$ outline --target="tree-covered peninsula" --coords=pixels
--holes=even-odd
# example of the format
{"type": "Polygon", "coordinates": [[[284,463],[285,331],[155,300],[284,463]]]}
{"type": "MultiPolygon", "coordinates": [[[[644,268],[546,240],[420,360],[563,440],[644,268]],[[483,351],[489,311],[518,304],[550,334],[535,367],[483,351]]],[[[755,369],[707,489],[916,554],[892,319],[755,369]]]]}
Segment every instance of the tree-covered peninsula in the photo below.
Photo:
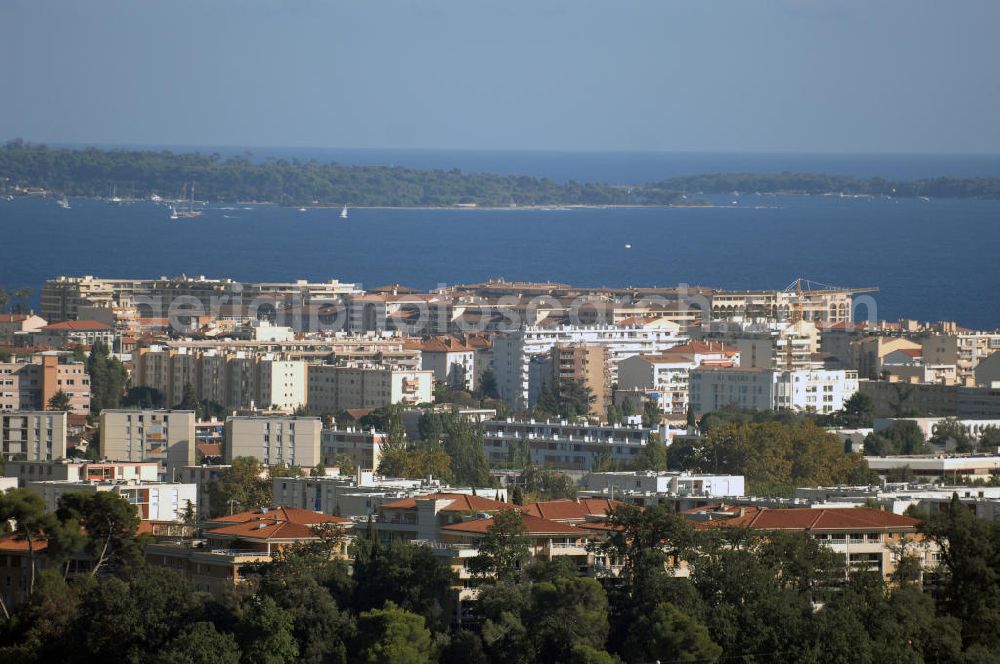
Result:
{"type": "Polygon", "coordinates": [[[468,173],[457,170],[420,170],[390,166],[350,166],[334,163],[277,159],[254,161],[248,154],[224,158],[217,154],[94,149],[59,149],[12,140],[0,149],[0,181],[5,178],[8,187],[33,187],[68,196],[105,197],[115,190],[122,198],[146,198],[153,194],[168,198],[179,198],[184,189],[194,183],[197,199],[217,202],[256,201],[284,205],[417,206],[434,207],[464,204],[481,206],[634,205],[669,205],[681,200],[680,194],[651,187],[640,188],[573,182],[562,184],[546,178],[468,173]]]}
{"type": "Polygon", "coordinates": [[[562,183],[546,178],[463,172],[459,170],[422,170],[393,166],[358,166],[289,159],[255,160],[248,154],[223,158],[219,154],[177,153],[168,151],[52,148],[15,139],[0,147],[0,190],[37,189],[66,196],[105,197],[114,192],[122,198],[146,198],[155,194],[167,199],[177,199],[194,184],[198,200],[217,202],[255,201],[287,205],[332,205],[406,207],[443,207],[468,204],[482,207],[600,205],[697,205],[700,193],[827,194],[944,198],[1000,199],[1000,177],[945,177],[907,181],[802,173],[759,174],[755,173],[717,174],[676,177],[634,186],[570,182],[562,183]]]}

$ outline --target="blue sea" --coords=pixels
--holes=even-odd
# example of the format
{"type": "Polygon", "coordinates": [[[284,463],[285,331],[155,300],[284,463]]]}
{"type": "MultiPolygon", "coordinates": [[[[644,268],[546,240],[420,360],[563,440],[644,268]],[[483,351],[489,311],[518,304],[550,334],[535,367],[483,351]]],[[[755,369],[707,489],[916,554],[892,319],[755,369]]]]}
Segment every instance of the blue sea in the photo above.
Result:
{"type": "MultiPolygon", "coordinates": [[[[474,210],[352,209],[348,221],[338,219],[339,209],[298,210],[268,206],[209,206],[202,217],[170,221],[165,207],[147,202],[116,206],[93,200],[73,199],[67,211],[50,199],[0,200],[1,286],[39,288],[45,279],[61,274],[137,278],[179,274],[233,277],[246,280],[337,279],[373,286],[393,281],[421,288],[500,277],[595,286],[673,286],[684,283],[738,289],[783,288],[797,277],[841,287],[877,286],[877,315],[886,319],[952,320],[980,329],[1000,327],[1000,201],[742,195],[715,198],[716,208],[663,208],[474,210]]],[[[1000,175],[1000,157],[910,157],[775,155],[663,155],[345,151],[298,151],[280,155],[355,163],[384,163],[547,176],[555,179],[642,182],[672,175],[724,171],[773,172],[796,170],[905,179],[941,175],[1000,175]]]]}

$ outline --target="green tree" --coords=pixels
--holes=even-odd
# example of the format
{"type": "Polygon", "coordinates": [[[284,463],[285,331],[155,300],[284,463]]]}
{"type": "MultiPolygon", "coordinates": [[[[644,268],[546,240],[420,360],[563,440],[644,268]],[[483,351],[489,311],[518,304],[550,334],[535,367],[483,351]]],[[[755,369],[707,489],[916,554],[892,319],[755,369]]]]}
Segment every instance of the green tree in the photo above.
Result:
{"type": "Polygon", "coordinates": [[[619,407],[612,403],[607,406],[606,415],[607,420],[609,424],[613,424],[620,423],[622,420],[621,412],[619,407]]]}
{"type": "Polygon", "coordinates": [[[252,596],[244,603],[237,628],[244,662],[248,664],[284,664],[298,661],[299,651],[293,631],[294,623],[292,615],[278,605],[274,599],[268,596],[252,596]]]}
{"type": "Polygon", "coordinates": [[[356,646],[360,661],[371,664],[425,664],[433,659],[433,645],[430,632],[426,627],[423,617],[405,610],[390,602],[386,602],[384,608],[366,611],[361,613],[358,620],[358,637],[356,646]]]}
{"type": "Polygon", "coordinates": [[[232,465],[221,473],[219,479],[209,485],[210,505],[215,516],[269,506],[272,501],[272,484],[265,469],[255,457],[237,457],[232,460],[232,465]]]}
{"type": "MultiPolygon", "coordinates": [[[[30,596],[33,592],[38,569],[37,551],[41,540],[49,533],[58,528],[58,523],[54,515],[46,512],[43,498],[33,491],[23,488],[14,488],[0,494],[0,524],[13,523],[16,536],[26,542],[29,555],[29,578],[27,591],[30,596]]],[[[8,609],[0,598],[0,607],[9,620],[8,609]]]]}
{"type": "Polygon", "coordinates": [[[609,632],[607,595],[595,579],[563,576],[550,581],[536,583],[531,586],[530,603],[526,623],[532,626],[530,631],[538,661],[548,662],[565,661],[570,658],[575,646],[584,645],[599,650],[603,649],[609,632]]]}
{"type": "Polygon", "coordinates": [[[633,462],[631,466],[633,470],[641,470],[664,471],[668,470],[668,449],[661,439],[659,433],[653,433],[638,458],[633,462]]]}
{"type": "Polygon", "coordinates": [[[865,454],[881,456],[922,454],[929,451],[923,434],[918,425],[914,422],[906,420],[894,421],[888,428],[875,433],[869,434],[864,441],[865,454]]]}
{"type": "Polygon", "coordinates": [[[165,407],[165,397],[160,391],[148,386],[136,386],[128,389],[122,401],[122,406],[127,407],[134,407],[146,409],[151,408],[153,409],[165,407]]]}
{"type": "Polygon", "coordinates": [[[150,653],[153,664],[240,664],[240,650],[232,634],[218,631],[214,623],[202,621],[190,624],[180,629],[177,635],[165,643],[162,649],[157,653],[150,653]]]}
{"type": "Polygon", "coordinates": [[[874,402],[868,393],[857,391],[844,402],[843,412],[841,418],[843,426],[854,428],[864,428],[871,427],[875,413],[875,407],[874,402]]]}
{"type": "Polygon", "coordinates": [[[444,431],[444,449],[451,461],[451,467],[455,482],[464,485],[476,487],[490,486],[491,482],[489,472],[489,463],[486,455],[483,431],[480,425],[471,423],[469,419],[456,413],[448,413],[442,420],[444,431]]]}
{"type": "Polygon", "coordinates": [[[183,387],[182,397],[181,401],[173,406],[173,410],[180,410],[195,411],[198,409],[199,403],[193,387],[189,382],[186,382],[183,387]]]}
{"type": "Polygon", "coordinates": [[[98,492],[93,494],[75,493],[64,494],[59,500],[57,515],[61,522],[78,524],[86,534],[88,551],[95,561],[90,575],[96,575],[106,564],[116,569],[129,565],[142,565],[142,551],[135,539],[140,519],[135,507],[124,498],[113,492],[98,492]]]}
{"type": "Polygon", "coordinates": [[[500,397],[498,386],[495,373],[492,369],[486,369],[481,373],[479,383],[478,392],[480,397],[484,399],[499,399],[500,397]]]}
{"type": "Polygon", "coordinates": [[[657,605],[653,611],[637,616],[630,628],[627,639],[622,650],[622,654],[626,661],[635,661],[715,662],[719,660],[723,650],[711,638],[707,628],[701,623],[681,611],[673,604],[662,602],[657,605]]]}
{"type": "Polygon", "coordinates": [[[994,426],[986,426],[982,432],[979,441],[979,449],[984,450],[994,450],[1000,447],[1000,427],[994,426]]]}
{"type": "Polygon", "coordinates": [[[116,408],[120,406],[124,395],[127,378],[127,373],[123,365],[117,358],[111,357],[108,349],[104,343],[96,340],[92,347],[87,363],[87,370],[90,379],[91,393],[91,412],[96,415],[105,408],[116,408]]]}
{"type": "Polygon", "coordinates": [[[644,402],[642,416],[642,425],[645,427],[658,427],[662,418],[662,414],[660,410],[659,405],[655,399],[648,399],[644,402]]]}
{"type": "Polygon", "coordinates": [[[957,418],[945,418],[937,423],[934,428],[934,432],[929,441],[933,445],[944,448],[949,448],[953,446],[956,451],[962,453],[975,452],[978,443],[968,432],[957,418]]]}
{"type": "Polygon", "coordinates": [[[69,394],[60,389],[51,397],[47,403],[47,409],[55,411],[69,411],[71,406],[71,400],[69,394]]]}
{"type": "Polygon", "coordinates": [[[521,473],[521,482],[525,490],[535,498],[541,500],[566,499],[572,499],[576,497],[577,489],[577,484],[568,474],[555,470],[529,465],[521,473]]]}
{"type": "Polygon", "coordinates": [[[395,542],[385,549],[379,546],[373,532],[366,548],[356,553],[353,569],[353,579],[356,584],[351,606],[358,611],[380,608],[385,602],[390,601],[406,610],[421,615],[427,624],[437,629],[444,629],[450,622],[453,609],[453,597],[451,589],[455,579],[453,572],[429,547],[395,542]]]}
{"type": "Polygon", "coordinates": [[[478,553],[469,563],[469,568],[472,573],[480,577],[494,579],[498,582],[510,582],[519,578],[521,565],[529,556],[529,541],[526,536],[526,530],[521,511],[510,509],[495,513],[485,535],[479,542],[478,553]]]}

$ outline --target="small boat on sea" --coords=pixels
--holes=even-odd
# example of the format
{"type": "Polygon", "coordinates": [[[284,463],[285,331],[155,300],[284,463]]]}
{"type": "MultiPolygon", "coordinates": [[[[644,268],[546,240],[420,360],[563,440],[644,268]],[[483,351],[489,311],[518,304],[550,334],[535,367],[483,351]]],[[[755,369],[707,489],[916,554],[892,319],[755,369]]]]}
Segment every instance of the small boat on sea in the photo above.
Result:
{"type": "MultiPolygon", "coordinates": [[[[202,216],[202,211],[194,209],[194,186],[192,182],[190,189],[190,195],[188,209],[186,210],[177,210],[172,207],[172,212],[171,219],[180,218],[194,218],[202,216]]],[[[182,198],[183,196],[183,190],[182,192],[182,198]]]]}
{"type": "Polygon", "coordinates": [[[172,220],[176,220],[180,218],[176,209],[173,204],[172,206],[171,204],[170,209],[171,213],[169,218],[172,220]]]}
{"type": "Polygon", "coordinates": [[[346,205],[342,208],[342,209],[339,216],[341,219],[348,219],[348,209],[346,205]]]}
{"type": "Polygon", "coordinates": [[[68,199],[64,194],[57,202],[58,206],[63,209],[70,209],[70,205],[68,199]]]}

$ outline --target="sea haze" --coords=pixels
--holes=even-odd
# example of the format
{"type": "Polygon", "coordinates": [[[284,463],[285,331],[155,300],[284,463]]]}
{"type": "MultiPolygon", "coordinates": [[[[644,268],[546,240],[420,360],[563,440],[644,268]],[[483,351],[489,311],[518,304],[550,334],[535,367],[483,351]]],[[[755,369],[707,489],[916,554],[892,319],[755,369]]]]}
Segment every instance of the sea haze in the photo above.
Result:
{"type": "Polygon", "coordinates": [[[44,280],[60,274],[117,277],[153,277],[182,274],[254,280],[337,279],[373,286],[392,281],[427,289],[442,283],[470,282],[499,277],[600,286],[701,284],[734,289],[782,288],[798,276],[837,286],[880,286],[876,299],[880,318],[952,319],[970,327],[993,328],[1000,325],[1000,271],[996,270],[996,249],[1000,244],[1000,201],[785,197],[743,194],[716,198],[714,208],[542,209],[500,210],[352,209],[348,221],[338,219],[339,208],[299,210],[267,206],[212,205],[201,218],[170,220],[167,208],[147,202],[116,206],[93,200],[72,199],[72,209],[63,210],[51,199],[0,200],[0,231],[8,250],[0,266],[0,286],[40,288],[44,280]]]}

